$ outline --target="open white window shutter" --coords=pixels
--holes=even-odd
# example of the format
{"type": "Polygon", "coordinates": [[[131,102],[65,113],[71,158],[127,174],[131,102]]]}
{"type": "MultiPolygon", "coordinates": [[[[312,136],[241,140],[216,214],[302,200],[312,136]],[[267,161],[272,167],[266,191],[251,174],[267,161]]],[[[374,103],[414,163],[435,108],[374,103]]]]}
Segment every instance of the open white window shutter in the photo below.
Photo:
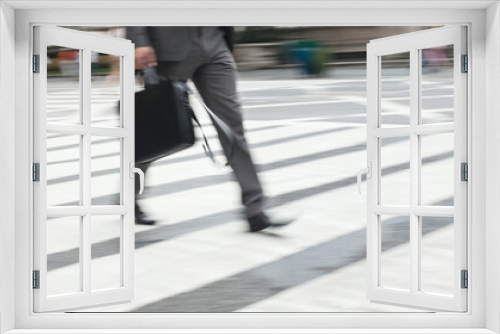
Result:
{"type": "MultiPolygon", "coordinates": [[[[367,63],[368,133],[367,141],[368,163],[371,167],[371,178],[367,178],[368,197],[367,222],[368,297],[371,301],[422,309],[452,311],[466,311],[467,290],[464,286],[467,267],[466,255],[467,239],[467,182],[462,180],[462,165],[467,162],[466,128],[467,92],[467,63],[463,63],[467,58],[466,27],[450,26],[374,40],[367,45],[367,63]],[[425,124],[421,122],[422,49],[453,45],[453,111],[454,117],[452,122],[425,124]],[[453,206],[421,206],[421,169],[423,157],[421,155],[421,137],[425,135],[436,135],[453,133],[453,166],[454,202],[453,206]],[[428,292],[422,286],[422,246],[422,219],[428,219],[432,217],[453,219],[453,263],[442,263],[453,266],[452,293],[446,295],[428,292]],[[381,126],[381,57],[408,52],[410,56],[410,121],[408,125],[385,127],[381,126]],[[381,198],[381,178],[381,146],[382,138],[398,138],[409,138],[407,148],[410,159],[410,179],[408,183],[410,191],[410,205],[382,205],[381,198]],[[407,217],[409,224],[409,242],[400,247],[408,247],[409,272],[402,273],[410,276],[408,289],[399,289],[385,286],[381,279],[384,268],[381,264],[381,258],[387,250],[383,249],[382,240],[382,219],[383,215],[407,217]]],[[[401,273],[384,273],[385,277],[401,273]]],[[[438,253],[435,260],[439,261],[438,253]]]]}
{"type": "Polygon", "coordinates": [[[133,297],[134,208],[134,180],[130,175],[129,168],[133,168],[134,160],[134,45],[128,40],[51,26],[38,26],[34,28],[33,86],[34,96],[34,152],[33,163],[38,167],[34,174],[34,255],[33,281],[34,303],[35,312],[62,311],[76,310],[130,301],[133,297]],[[48,46],[57,46],[79,51],[78,73],[79,81],[79,121],[74,124],[66,122],[48,121],[47,114],[48,95],[47,90],[47,57],[48,46]],[[54,137],[68,135],[79,138],[79,152],[80,170],[78,190],[79,204],[73,205],[47,206],[47,172],[48,136],[54,137]],[[91,122],[91,60],[92,52],[111,55],[120,60],[120,121],[117,127],[102,127],[91,122]],[[91,282],[92,241],[90,235],[91,217],[115,217],[119,228],[119,282],[115,288],[95,289],[91,282]],[[112,138],[120,143],[120,162],[119,175],[120,201],[115,205],[92,205],[91,200],[91,135],[112,138]],[[56,275],[59,280],[51,284],[66,284],[70,279],[77,288],[73,293],[50,294],[47,288],[48,272],[48,249],[47,232],[54,219],[64,221],[74,220],[79,229],[78,238],[73,249],[78,259],[73,266],[78,275],[72,276],[56,275]]]}

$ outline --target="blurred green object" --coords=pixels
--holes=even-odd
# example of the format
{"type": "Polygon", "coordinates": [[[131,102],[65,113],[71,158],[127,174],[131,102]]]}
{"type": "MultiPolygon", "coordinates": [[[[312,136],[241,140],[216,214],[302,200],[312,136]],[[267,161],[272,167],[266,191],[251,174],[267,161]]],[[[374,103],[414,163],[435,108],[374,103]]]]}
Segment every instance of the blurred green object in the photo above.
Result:
{"type": "Polygon", "coordinates": [[[281,53],[282,58],[285,63],[294,63],[298,64],[304,74],[309,75],[319,76],[323,74],[326,68],[326,65],[329,59],[329,54],[325,47],[320,42],[313,40],[299,40],[297,41],[291,41],[283,43],[281,53]]]}
{"type": "Polygon", "coordinates": [[[313,63],[313,74],[318,76],[322,75],[325,71],[327,62],[329,61],[329,55],[327,51],[324,47],[320,46],[318,46],[315,50],[313,57],[314,57],[313,63]]]}

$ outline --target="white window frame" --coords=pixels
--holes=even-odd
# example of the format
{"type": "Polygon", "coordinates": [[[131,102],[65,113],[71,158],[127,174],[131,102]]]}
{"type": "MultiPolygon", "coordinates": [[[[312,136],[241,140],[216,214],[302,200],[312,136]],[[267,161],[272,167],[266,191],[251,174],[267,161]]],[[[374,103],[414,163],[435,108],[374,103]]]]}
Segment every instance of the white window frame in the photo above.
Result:
{"type": "Polygon", "coordinates": [[[461,163],[467,163],[467,132],[466,128],[467,104],[467,73],[461,73],[461,55],[467,53],[466,27],[456,25],[431,29],[384,38],[371,41],[367,47],[367,146],[368,164],[372,177],[367,179],[367,232],[368,296],[370,300],[403,305],[410,305],[429,310],[439,310],[462,311],[467,310],[467,291],[461,287],[461,270],[467,270],[467,249],[459,245],[466,245],[467,235],[467,195],[468,182],[461,181],[460,173],[461,163]],[[426,217],[453,217],[454,244],[453,248],[453,292],[451,296],[446,296],[429,293],[421,290],[421,218],[426,217]],[[421,112],[422,50],[446,45],[453,45],[453,102],[454,118],[452,122],[444,123],[425,124],[421,122],[421,112]],[[420,204],[422,158],[421,154],[422,146],[420,142],[422,135],[448,134],[453,133],[454,143],[453,172],[455,176],[453,184],[454,206],[428,206],[420,204]],[[381,276],[384,270],[381,266],[382,256],[380,246],[382,242],[381,225],[383,215],[407,216],[409,225],[409,239],[410,285],[408,291],[384,287],[381,281],[381,276]],[[383,111],[381,105],[382,95],[382,56],[400,54],[409,52],[410,111],[408,126],[386,127],[382,124],[383,111]],[[381,170],[382,139],[392,137],[408,138],[410,181],[408,185],[411,193],[408,205],[383,205],[380,194],[384,194],[381,170]]]}
{"type": "Polygon", "coordinates": [[[34,290],[34,308],[37,312],[78,309],[95,305],[128,302],[133,299],[134,274],[133,261],[135,247],[133,210],[134,206],[134,175],[132,170],[134,163],[134,73],[134,48],[131,41],[58,27],[36,26],[34,30],[34,52],[39,55],[39,72],[33,76],[34,92],[34,162],[39,163],[39,181],[34,186],[34,260],[34,269],[39,270],[40,287],[34,290]],[[47,217],[77,217],[81,219],[79,236],[80,262],[79,274],[81,292],[62,295],[49,296],[47,286],[47,232],[47,217]],[[47,48],[50,44],[79,50],[80,103],[81,124],[65,124],[48,122],[47,113],[47,48]],[[81,164],[80,177],[80,204],[76,206],[47,206],[47,133],[54,133],[81,136],[80,153],[81,164]],[[92,217],[100,215],[120,217],[120,240],[121,244],[119,252],[120,266],[119,275],[120,287],[92,292],[91,279],[91,263],[92,241],[90,236],[92,217]],[[91,52],[97,52],[118,57],[120,67],[119,74],[120,96],[120,124],[116,127],[101,127],[91,124],[91,52]],[[95,206],[91,204],[92,198],[91,192],[92,146],[91,139],[94,135],[118,139],[120,148],[120,203],[116,205],[95,206]]]}
{"type": "MultiPolygon", "coordinates": [[[[174,333],[176,328],[191,328],[193,333],[211,332],[215,333],[252,332],[260,333],[281,332],[338,333],[347,331],[341,328],[350,328],[349,333],[368,333],[377,332],[392,333],[417,332],[411,328],[419,328],[421,333],[489,333],[500,330],[500,265],[495,254],[500,252],[498,240],[500,229],[495,223],[500,212],[496,185],[500,184],[500,177],[495,163],[500,161],[497,142],[500,123],[498,112],[500,84],[500,21],[497,1],[433,2],[414,2],[416,8],[439,7],[423,9],[391,9],[391,6],[401,6],[401,2],[369,1],[371,6],[366,8],[367,2],[333,1],[329,4],[325,2],[247,1],[218,3],[214,1],[194,2],[163,2],[163,9],[119,9],[129,2],[79,2],[73,6],[84,9],[42,10],[43,6],[51,6],[50,1],[20,2],[10,0],[1,4],[0,29],[0,68],[2,76],[0,80],[0,116],[6,116],[0,124],[0,130],[8,130],[2,136],[15,141],[15,145],[8,142],[0,142],[0,148],[5,148],[5,157],[0,155],[0,168],[16,176],[13,182],[0,172],[0,179],[8,188],[0,193],[0,227],[2,231],[0,238],[0,291],[1,331],[16,329],[11,333],[58,333],[77,333],[76,329],[88,329],[84,333],[125,333],[111,329],[127,329],[126,333],[174,333]],[[354,25],[360,26],[389,25],[430,26],[448,24],[468,25],[469,35],[469,92],[468,97],[469,165],[469,214],[468,267],[470,272],[468,294],[469,306],[467,313],[403,314],[337,313],[267,314],[34,314],[31,285],[32,251],[32,184],[30,180],[32,149],[32,106],[26,96],[32,96],[31,68],[32,26],[38,24],[71,25],[159,25],[167,23],[171,25],[354,25]],[[38,9],[17,9],[14,13],[11,6],[38,6],[38,9]],[[90,9],[108,3],[114,10],[90,9]],[[15,212],[9,198],[15,192],[15,212]],[[462,9],[452,9],[458,2],[462,9]],[[9,127],[15,125],[15,134],[9,127]],[[309,328],[297,331],[292,328],[309,328]],[[8,84],[15,78],[15,85],[8,84]],[[15,29],[15,41],[11,39],[15,29]],[[7,78],[5,72],[13,75],[7,78]]],[[[141,7],[158,6],[158,2],[144,1],[141,7]]]]}

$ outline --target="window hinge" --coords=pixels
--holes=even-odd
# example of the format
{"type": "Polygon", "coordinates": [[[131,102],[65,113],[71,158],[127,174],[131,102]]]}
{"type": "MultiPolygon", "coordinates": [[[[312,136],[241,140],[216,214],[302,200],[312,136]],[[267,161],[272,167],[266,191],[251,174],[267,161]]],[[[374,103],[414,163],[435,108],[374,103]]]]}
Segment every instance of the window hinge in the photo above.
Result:
{"type": "Polygon", "coordinates": [[[468,271],[466,270],[462,270],[461,273],[461,288],[463,289],[467,289],[468,287],[468,271]]]}
{"type": "Polygon", "coordinates": [[[33,278],[32,276],[33,282],[33,286],[32,284],[33,289],[40,289],[40,271],[38,270],[34,270],[33,273],[33,278]]]}
{"type": "Polygon", "coordinates": [[[40,55],[36,54],[34,54],[33,57],[33,73],[40,73],[40,55]]]}
{"type": "Polygon", "coordinates": [[[466,163],[461,163],[461,181],[468,181],[468,164],[466,163]]]}
{"type": "Polygon", "coordinates": [[[466,55],[461,55],[461,73],[468,73],[468,56],[466,55]]]}
{"type": "Polygon", "coordinates": [[[40,180],[40,164],[38,163],[34,163],[33,166],[33,181],[35,182],[39,182],[40,180]]]}

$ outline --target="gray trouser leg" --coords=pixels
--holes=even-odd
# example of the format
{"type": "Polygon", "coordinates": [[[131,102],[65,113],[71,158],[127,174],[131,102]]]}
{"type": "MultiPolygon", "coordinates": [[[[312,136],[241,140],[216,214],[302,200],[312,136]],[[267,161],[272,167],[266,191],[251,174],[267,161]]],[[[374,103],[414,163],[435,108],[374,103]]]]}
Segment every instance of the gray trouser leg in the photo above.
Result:
{"type": "MultiPolygon", "coordinates": [[[[245,139],[240,104],[236,86],[236,69],[233,57],[225,46],[207,59],[195,48],[188,58],[179,62],[159,62],[158,70],[165,77],[175,78],[183,80],[192,79],[207,106],[216,114],[230,127],[237,137],[238,144],[233,149],[230,165],[240,186],[242,203],[245,208],[245,216],[250,217],[262,212],[264,199],[262,187],[249,151],[248,145],[245,139]]],[[[228,141],[216,126],[225,155],[229,152],[228,141]]]]}
{"type": "MultiPolygon", "coordinates": [[[[239,99],[236,86],[236,71],[233,58],[229,52],[218,57],[215,61],[203,65],[194,72],[192,79],[199,92],[207,106],[229,126],[235,134],[237,143],[234,145],[230,165],[239,184],[242,192],[242,203],[245,207],[245,213],[247,217],[251,217],[263,211],[263,192],[244,134],[242,115],[239,99]]],[[[221,131],[216,126],[221,144],[227,157],[229,152],[229,142],[221,131]]]]}

